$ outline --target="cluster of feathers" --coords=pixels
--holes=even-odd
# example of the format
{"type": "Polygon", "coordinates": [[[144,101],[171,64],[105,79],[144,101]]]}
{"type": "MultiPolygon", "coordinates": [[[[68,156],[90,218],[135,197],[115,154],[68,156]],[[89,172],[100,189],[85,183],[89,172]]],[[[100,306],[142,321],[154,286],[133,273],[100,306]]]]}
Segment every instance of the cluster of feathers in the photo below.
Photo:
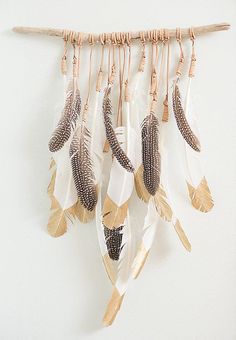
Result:
{"type": "MultiPolygon", "coordinates": [[[[115,287],[113,301],[112,311],[113,317],[109,316],[107,323],[111,323],[120,306],[125,290],[131,264],[126,258],[130,257],[128,206],[129,200],[135,183],[136,191],[139,197],[148,204],[148,211],[143,229],[144,235],[148,228],[155,228],[156,222],[151,219],[152,204],[155,206],[155,211],[165,220],[172,222],[187,251],[191,248],[178,220],[173,218],[173,213],[167,201],[167,197],[161,186],[161,152],[159,142],[159,122],[155,112],[149,112],[144,119],[140,127],[140,135],[142,156],[139,164],[135,164],[128,156],[127,149],[120,141],[116,130],[113,126],[113,111],[111,97],[111,90],[112,86],[108,84],[105,90],[101,108],[103,119],[105,135],[113,156],[112,167],[122,169],[122,178],[117,178],[117,182],[121,183],[121,191],[127,189],[127,181],[131,181],[130,188],[130,194],[123,203],[122,196],[118,204],[107,193],[103,209],[98,212],[97,220],[98,228],[102,228],[102,234],[100,242],[104,262],[108,275],[112,277],[109,261],[113,263],[118,263],[118,270],[120,275],[116,281],[111,280],[115,287]]],[[[93,213],[101,202],[99,182],[100,178],[96,178],[92,154],[93,150],[91,142],[93,136],[90,132],[87,123],[86,115],[81,114],[81,103],[80,90],[76,88],[68,91],[63,112],[59,121],[49,141],[49,150],[54,153],[59,151],[69,142],[69,154],[72,176],[78,200],[83,209],[83,213],[93,213]]],[[[190,127],[184,112],[181,101],[179,88],[176,81],[173,90],[173,110],[178,128],[184,139],[193,150],[200,152],[200,143],[190,127]]],[[[140,253],[143,258],[139,264],[139,271],[150,249],[146,249],[146,254],[141,248],[140,253]]],[[[130,132],[126,130],[126,137],[130,132]]],[[[110,179],[113,174],[111,169],[110,179]]],[[[207,192],[208,187],[204,184],[207,192]]]]}

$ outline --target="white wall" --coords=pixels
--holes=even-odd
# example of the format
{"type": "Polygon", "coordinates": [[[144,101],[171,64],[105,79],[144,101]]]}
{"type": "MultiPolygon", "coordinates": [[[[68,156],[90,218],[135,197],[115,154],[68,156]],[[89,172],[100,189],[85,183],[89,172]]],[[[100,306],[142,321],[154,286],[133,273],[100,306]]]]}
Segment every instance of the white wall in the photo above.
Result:
{"type": "MultiPolygon", "coordinates": [[[[236,17],[236,4],[234,0],[180,0],[175,2],[108,0],[93,1],[55,0],[42,1],[22,0],[0,0],[0,51],[1,164],[0,302],[0,340],[97,340],[101,339],[160,340],[236,340],[236,218],[235,207],[236,183],[235,179],[236,115],[235,87],[236,33],[234,26],[230,31],[216,33],[199,38],[197,42],[198,68],[195,86],[199,119],[202,132],[203,154],[207,175],[215,200],[214,210],[206,215],[193,210],[184,198],[183,192],[177,191],[176,203],[186,231],[192,241],[193,251],[189,255],[183,250],[170,226],[161,224],[150,258],[140,278],[131,285],[116,321],[113,326],[107,329],[101,328],[101,318],[111,292],[111,287],[104,272],[99,254],[94,224],[73,226],[63,238],[53,239],[45,232],[49,205],[46,189],[49,178],[48,167],[50,156],[47,150],[47,140],[51,131],[54,111],[62,91],[62,80],[58,71],[62,48],[60,39],[46,37],[19,35],[11,32],[11,27],[16,25],[70,28],[85,31],[107,31],[199,25],[226,21],[234,24],[236,17]]],[[[178,175],[174,173],[172,182],[178,181],[178,175]]]]}

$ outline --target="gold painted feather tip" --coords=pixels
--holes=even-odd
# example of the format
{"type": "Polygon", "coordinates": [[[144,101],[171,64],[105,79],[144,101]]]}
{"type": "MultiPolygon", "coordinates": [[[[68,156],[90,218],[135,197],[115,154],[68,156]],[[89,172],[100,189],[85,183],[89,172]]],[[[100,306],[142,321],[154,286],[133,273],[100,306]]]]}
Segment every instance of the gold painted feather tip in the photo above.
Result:
{"type": "Polygon", "coordinates": [[[124,295],[121,296],[116,288],[114,288],[114,290],[112,294],[112,296],[108,304],[105,314],[103,318],[103,325],[106,326],[106,327],[111,325],[115,319],[116,316],[121,306],[123,299],[124,295]]]}
{"type": "Polygon", "coordinates": [[[193,207],[202,212],[208,212],[213,208],[214,204],[210,190],[207,181],[205,177],[203,177],[199,185],[195,188],[189,183],[187,182],[189,196],[193,207]]]}

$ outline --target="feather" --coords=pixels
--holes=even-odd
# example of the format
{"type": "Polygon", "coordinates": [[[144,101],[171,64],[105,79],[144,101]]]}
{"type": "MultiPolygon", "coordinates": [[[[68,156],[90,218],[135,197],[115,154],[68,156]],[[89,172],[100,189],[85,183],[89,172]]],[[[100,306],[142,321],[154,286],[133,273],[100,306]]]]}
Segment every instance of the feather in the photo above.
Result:
{"type": "Polygon", "coordinates": [[[95,209],[97,233],[101,255],[106,272],[112,284],[115,282],[115,272],[113,266],[112,260],[109,256],[104,233],[104,227],[102,221],[101,193],[102,189],[102,167],[104,159],[103,147],[104,143],[105,137],[104,125],[100,116],[100,114],[102,111],[102,91],[96,90],[96,93],[94,107],[94,112],[91,116],[92,121],[91,134],[91,140],[90,149],[92,154],[92,158],[94,166],[95,181],[98,187],[98,199],[97,204],[95,209]]]}
{"type": "MultiPolygon", "coordinates": [[[[131,234],[131,230],[128,206],[128,202],[132,193],[134,185],[134,179],[132,174],[126,171],[121,166],[115,158],[113,161],[107,194],[109,194],[117,206],[111,210],[109,209],[103,210],[103,215],[104,231],[108,253],[110,258],[117,263],[117,273],[112,295],[107,307],[103,320],[104,325],[107,326],[111,325],[114,320],[123,300],[130,279],[133,259],[133,244],[131,234]],[[109,220],[105,219],[108,215],[109,220]],[[120,219],[116,217],[120,215],[120,219]]],[[[116,129],[117,138],[123,150],[125,150],[130,158],[133,164],[135,164],[136,133],[130,125],[130,107],[127,101],[125,108],[126,128],[120,127],[116,129]]]]}
{"type": "Polygon", "coordinates": [[[50,139],[49,144],[49,149],[51,152],[55,152],[61,149],[68,140],[70,137],[72,130],[74,130],[76,125],[77,120],[80,114],[81,106],[81,99],[79,90],[77,89],[74,97],[74,94],[72,90],[68,92],[66,100],[64,109],[62,115],[50,139]]]}
{"type": "Polygon", "coordinates": [[[114,156],[121,165],[123,167],[129,172],[134,172],[134,168],[130,160],[127,156],[124,151],[119,144],[117,137],[113,128],[111,119],[112,109],[110,94],[111,89],[109,86],[105,92],[103,104],[103,110],[105,129],[106,133],[106,137],[111,148],[112,152],[114,156]]]}
{"type": "Polygon", "coordinates": [[[158,189],[160,181],[160,157],[158,141],[158,127],[159,123],[157,118],[152,111],[144,119],[142,125],[142,152],[143,174],[143,180],[148,192],[153,196],[155,195],[158,189]]]}
{"type": "MultiPolygon", "coordinates": [[[[200,157],[200,155],[192,152],[192,149],[188,148],[184,144],[184,160],[186,176],[187,187],[190,200],[193,207],[200,211],[205,213],[209,211],[213,208],[214,204],[210,190],[202,168],[202,163],[200,157]]],[[[190,121],[192,126],[194,126],[195,130],[198,131],[197,123],[196,118],[194,114],[194,110],[191,109],[190,103],[190,99],[191,77],[189,77],[185,101],[185,110],[186,118],[190,121]]]]}
{"type": "Polygon", "coordinates": [[[81,128],[76,131],[71,142],[69,154],[71,159],[72,172],[74,181],[78,196],[82,205],[89,211],[91,211],[95,208],[97,201],[97,195],[96,186],[94,182],[94,176],[92,166],[91,156],[89,151],[90,139],[90,133],[85,124],[84,119],[81,124],[81,128]]]}
{"type": "Polygon", "coordinates": [[[186,142],[188,143],[190,147],[196,151],[200,152],[200,143],[198,139],[193,132],[187,120],[182,106],[179,88],[177,84],[178,83],[175,83],[173,91],[173,97],[172,95],[173,103],[173,109],[175,116],[178,128],[186,142]]]}

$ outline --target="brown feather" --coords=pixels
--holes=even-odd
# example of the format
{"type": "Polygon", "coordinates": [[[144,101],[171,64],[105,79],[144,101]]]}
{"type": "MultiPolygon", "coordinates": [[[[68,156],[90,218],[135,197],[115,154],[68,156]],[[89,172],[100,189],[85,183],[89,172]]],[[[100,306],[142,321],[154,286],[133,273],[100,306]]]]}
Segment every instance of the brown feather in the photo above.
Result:
{"type": "Polygon", "coordinates": [[[83,120],[81,129],[76,131],[72,140],[70,147],[70,155],[72,168],[72,172],[74,181],[78,196],[82,205],[89,211],[91,211],[95,208],[97,201],[97,192],[96,187],[94,181],[94,176],[92,168],[92,163],[90,154],[89,150],[90,140],[90,133],[85,126],[83,120]]]}
{"type": "Polygon", "coordinates": [[[49,149],[51,152],[55,152],[61,149],[68,140],[71,134],[71,133],[75,128],[77,120],[80,114],[81,108],[81,99],[79,90],[77,89],[74,97],[73,92],[74,91],[69,91],[67,95],[66,101],[62,116],[59,121],[56,128],[53,133],[50,139],[49,144],[49,149]]]}
{"type": "Polygon", "coordinates": [[[111,88],[109,87],[106,91],[104,96],[103,105],[104,125],[105,123],[106,137],[108,142],[111,148],[113,154],[122,167],[124,167],[127,171],[132,172],[135,170],[131,162],[120,145],[118,141],[114,130],[112,124],[111,117],[110,117],[112,113],[112,106],[111,102],[110,95],[111,88]]]}
{"type": "Polygon", "coordinates": [[[158,127],[159,123],[157,118],[152,111],[144,119],[142,125],[142,152],[143,174],[143,179],[145,186],[150,194],[154,196],[158,189],[160,181],[160,164],[161,160],[159,151],[158,136],[159,130],[158,132],[158,127]]]}
{"type": "Polygon", "coordinates": [[[180,132],[185,140],[190,146],[192,148],[196,151],[200,152],[200,147],[201,149],[200,143],[198,139],[193,132],[187,120],[182,106],[179,88],[177,84],[174,85],[174,86],[172,99],[173,97],[173,109],[175,116],[178,128],[180,132]]]}

